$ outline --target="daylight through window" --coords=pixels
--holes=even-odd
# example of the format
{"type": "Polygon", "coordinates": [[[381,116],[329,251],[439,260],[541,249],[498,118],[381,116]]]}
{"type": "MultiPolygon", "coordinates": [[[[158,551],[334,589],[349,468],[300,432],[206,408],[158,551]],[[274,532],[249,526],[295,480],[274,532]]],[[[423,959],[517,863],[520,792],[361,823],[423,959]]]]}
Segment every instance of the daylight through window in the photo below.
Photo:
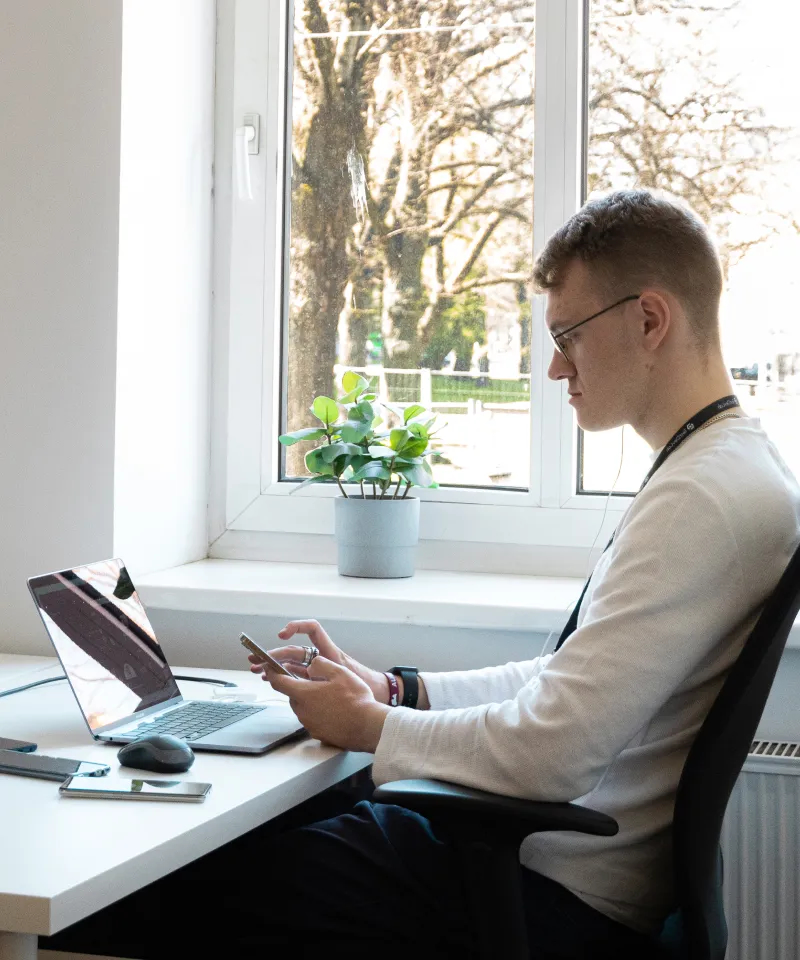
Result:
{"type": "MultiPolygon", "coordinates": [[[[290,238],[284,310],[283,430],[311,426],[310,404],[316,395],[334,397],[343,372],[350,369],[376,378],[381,396],[400,408],[418,402],[440,414],[444,422],[433,463],[439,484],[528,488],[529,480],[531,306],[529,284],[532,264],[534,0],[295,0],[287,161],[290,238]]],[[[284,477],[305,476],[305,443],[282,450],[284,477]]]]}

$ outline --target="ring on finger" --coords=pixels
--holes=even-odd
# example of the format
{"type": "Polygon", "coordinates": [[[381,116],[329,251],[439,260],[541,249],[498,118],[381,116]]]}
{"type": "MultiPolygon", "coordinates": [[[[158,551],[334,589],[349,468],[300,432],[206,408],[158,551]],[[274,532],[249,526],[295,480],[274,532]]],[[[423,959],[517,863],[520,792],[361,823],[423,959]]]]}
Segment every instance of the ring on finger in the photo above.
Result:
{"type": "Polygon", "coordinates": [[[309,666],[315,657],[319,656],[319,650],[314,646],[303,646],[304,654],[304,658],[301,664],[305,667],[309,666]]]}

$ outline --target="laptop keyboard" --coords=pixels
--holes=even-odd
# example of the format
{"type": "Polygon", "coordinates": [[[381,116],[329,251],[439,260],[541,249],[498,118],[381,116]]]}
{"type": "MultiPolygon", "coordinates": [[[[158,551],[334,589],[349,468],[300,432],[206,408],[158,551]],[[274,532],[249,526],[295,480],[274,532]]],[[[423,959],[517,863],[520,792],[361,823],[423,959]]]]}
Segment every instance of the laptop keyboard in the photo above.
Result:
{"type": "Polygon", "coordinates": [[[196,740],[264,709],[265,708],[235,704],[222,704],[211,701],[191,701],[151,721],[145,721],[126,734],[136,739],[156,733],[166,733],[188,741],[196,740]]]}

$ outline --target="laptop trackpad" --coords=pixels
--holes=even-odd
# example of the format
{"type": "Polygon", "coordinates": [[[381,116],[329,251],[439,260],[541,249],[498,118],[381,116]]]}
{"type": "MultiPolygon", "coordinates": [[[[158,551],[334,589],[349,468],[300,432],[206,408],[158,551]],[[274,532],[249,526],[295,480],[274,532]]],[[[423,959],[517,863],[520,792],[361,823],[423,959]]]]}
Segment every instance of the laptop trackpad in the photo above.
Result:
{"type": "Polygon", "coordinates": [[[263,710],[191,742],[189,746],[202,749],[228,751],[233,750],[250,753],[260,753],[303,730],[302,726],[287,704],[270,704],[263,710]]]}

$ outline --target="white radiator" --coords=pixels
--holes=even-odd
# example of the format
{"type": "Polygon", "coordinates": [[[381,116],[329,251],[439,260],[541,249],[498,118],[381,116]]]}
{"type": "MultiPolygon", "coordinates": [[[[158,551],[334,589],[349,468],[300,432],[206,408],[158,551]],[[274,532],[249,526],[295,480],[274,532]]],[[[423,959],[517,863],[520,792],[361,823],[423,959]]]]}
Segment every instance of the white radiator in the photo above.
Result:
{"type": "Polygon", "coordinates": [[[724,902],[729,931],[729,943],[726,960],[799,960],[800,949],[800,744],[775,741],[755,741],[731,797],[724,822],[721,842],[724,860],[724,902]]]}

